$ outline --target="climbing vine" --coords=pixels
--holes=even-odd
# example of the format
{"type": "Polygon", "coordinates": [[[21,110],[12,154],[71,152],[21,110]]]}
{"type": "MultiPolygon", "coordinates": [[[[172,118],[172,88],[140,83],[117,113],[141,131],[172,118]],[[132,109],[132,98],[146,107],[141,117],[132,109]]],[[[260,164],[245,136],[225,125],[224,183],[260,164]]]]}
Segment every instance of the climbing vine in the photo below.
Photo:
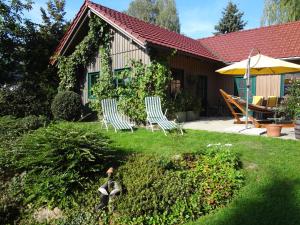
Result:
{"type": "Polygon", "coordinates": [[[76,77],[77,72],[81,67],[86,65],[91,62],[94,58],[97,51],[100,45],[104,43],[109,43],[110,33],[109,25],[97,16],[92,15],[89,24],[89,29],[88,33],[80,43],[80,44],[76,46],[75,51],[71,55],[67,56],[62,56],[58,57],[58,73],[60,80],[59,90],[74,90],[77,82],[76,77]]]}
{"type": "Polygon", "coordinates": [[[129,79],[130,81],[127,85],[119,86],[117,92],[119,99],[118,103],[121,110],[138,124],[145,123],[146,119],[145,105],[144,101],[146,96],[160,96],[163,110],[169,107],[167,106],[168,100],[167,102],[168,95],[167,97],[168,86],[171,80],[171,73],[167,65],[154,61],[150,64],[146,65],[139,61],[131,60],[130,70],[125,70],[121,74],[121,79],[129,79]]]}
{"type": "Polygon", "coordinates": [[[100,115],[101,113],[101,105],[100,103],[102,99],[116,97],[116,91],[114,85],[113,79],[114,79],[112,71],[111,60],[110,52],[111,48],[111,37],[107,36],[107,40],[103,41],[102,45],[100,45],[99,50],[99,55],[101,64],[100,73],[98,77],[97,82],[93,85],[92,89],[93,95],[94,95],[96,100],[91,102],[91,106],[94,110],[99,112],[100,115]]]}

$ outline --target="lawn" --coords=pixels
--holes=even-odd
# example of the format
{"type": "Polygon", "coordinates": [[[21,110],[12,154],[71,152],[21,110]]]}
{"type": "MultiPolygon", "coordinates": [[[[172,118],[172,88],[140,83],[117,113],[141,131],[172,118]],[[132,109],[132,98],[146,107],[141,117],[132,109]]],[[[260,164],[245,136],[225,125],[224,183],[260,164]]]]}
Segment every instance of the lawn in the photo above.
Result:
{"type": "MultiPolygon", "coordinates": [[[[210,144],[232,144],[232,150],[238,153],[242,161],[242,165],[246,174],[246,183],[239,193],[227,207],[217,210],[215,213],[205,216],[199,220],[188,225],[241,225],[293,225],[300,224],[300,141],[285,140],[262,137],[248,136],[200,131],[194,131],[188,130],[184,136],[180,136],[172,134],[166,137],[159,131],[152,133],[149,131],[140,129],[132,133],[128,132],[114,133],[112,130],[106,133],[113,141],[113,146],[130,151],[137,151],[145,153],[155,153],[163,155],[172,155],[184,152],[194,152],[210,144]]],[[[93,130],[101,129],[99,123],[78,123],[74,126],[83,126],[93,130]]]]}

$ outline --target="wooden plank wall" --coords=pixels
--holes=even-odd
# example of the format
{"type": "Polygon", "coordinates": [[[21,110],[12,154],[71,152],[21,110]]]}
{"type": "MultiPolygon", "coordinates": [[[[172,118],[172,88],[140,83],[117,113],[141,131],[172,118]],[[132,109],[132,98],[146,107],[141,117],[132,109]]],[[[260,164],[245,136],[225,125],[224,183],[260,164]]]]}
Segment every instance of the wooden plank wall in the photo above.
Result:
{"type": "MultiPolygon", "coordinates": [[[[183,69],[184,70],[185,80],[189,75],[196,76],[206,76],[207,78],[207,95],[208,107],[215,105],[217,103],[219,95],[217,89],[218,86],[217,81],[216,73],[214,71],[219,68],[216,64],[209,61],[203,60],[189,56],[187,56],[178,54],[173,57],[171,57],[170,62],[170,66],[173,68],[179,69],[183,69]]],[[[189,87],[185,85],[185,88],[189,88],[189,87]]],[[[187,83],[186,81],[185,84],[187,83]]]]}
{"type": "Polygon", "coordinates": [[[267,97],[270,96],[280,96],[281,78],[281,76],[279,75],[267,75],[265,76],[257,76],[256,79],[256,95],[261,96],[267,97]]]}
{"type": "MultiPolygon", "coordinates": [[[[129,66],[130,59],[141,60],[145,64],[150,64],[150,58],[144,49],[137,44],[133,42],[119,31],[112,29],[113,34],[113,39],[111,44],[112,70],[125,68],[129,66]]],[[[85,105],[88,101],[88,85],[87,74],[91,72],[96,72],[100,71],[101,65],[101,61],[98,53],[94,61],[88,65],[87,65],[83,80],[83,85],[81,89],[82,95],[82,100],[85,105]]]]}

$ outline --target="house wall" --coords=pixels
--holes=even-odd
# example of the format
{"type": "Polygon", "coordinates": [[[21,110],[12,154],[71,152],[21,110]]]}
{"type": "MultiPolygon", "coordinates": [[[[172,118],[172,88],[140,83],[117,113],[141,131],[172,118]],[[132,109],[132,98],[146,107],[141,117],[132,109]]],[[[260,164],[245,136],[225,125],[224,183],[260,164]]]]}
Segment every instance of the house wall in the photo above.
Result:
{"type": "Polygon", "coordinates": [[[210,109],[216,107],[220,100],[220,97],[218,89],[220,88],[220,82],[217,80],[221,77],[214,71],[221,67],[221,65],[219,65],[214,62],[208,60],[204,60],[181,54],[177,54],[170,58],[170,64],[171,68],[180,69],[184,70],[184,78],[185,76],[184,84],[184,88],[187,89],[195,88],[188,80],[193,80],[193,76],[205,76],[207,79],[207,115],[212,110],[210,109]]]}
{"type": "Polygon", "coordinates": [[[257,76],[256,79],[256,95],[258,96],[262,96],[266,97],[271,96],[280,96],[281,84],[281,76],[279,75],[268,75],[264,76],[257,76]]]}
{"type": "MultiPolygon", "coordinates": [[[[150,64],[150,58],[145,49],[144,49],[137,44],[133,42],[128,38],[120,32],[112,28],[113,36],[111,45],[111,49],[112,69],[120,69],[128,67],[130,59],[141,60],[145,64],[150,64]]],[[[100,58],[98,53],[93,62],[86,66],[86,71],[83,75],[83,84],[81,88],[83,105],[89,101],[88,96],[88,73],[95,72],[99,72],[101,67],[101,63],[100,58]]]]}

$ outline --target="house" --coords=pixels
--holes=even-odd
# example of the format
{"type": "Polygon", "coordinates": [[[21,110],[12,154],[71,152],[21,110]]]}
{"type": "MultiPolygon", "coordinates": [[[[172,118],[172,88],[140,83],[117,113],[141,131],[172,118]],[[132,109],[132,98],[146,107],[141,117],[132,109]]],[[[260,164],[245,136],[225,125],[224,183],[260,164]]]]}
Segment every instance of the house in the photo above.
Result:
{"type": "MultiPolygon", "coordinates": [[[[166,57],[176,50],[176,54],[168,59],[173,78],[170,89],[176,92],[181,89],[187,90],[196,99],[201,98],[205,109],[205,113],[212,113],[222,101],[218,90],[221,88],[232,94],[243,94],[244,82],[241,78],[228,77],[217,74],[216,70],[228,64],[247,58],[252,48],[260,49],[260,53],[273,57],[300,63],[300,21],[284,24],[243,31],[196,40],[154,25],[145,22],[101,5],[86,0],[83,4],[57,48],[55,55],[67,55],[71,53],[87,32],[90,13],[95,14],[110,25],[113,36],[111,47],[112,69],[117,73],[127,68],[129,63],[130,59],[141,60],[145,65],[158,58],[166,57]]],[[[283,96],[286,80],[291,76],[276,76],[272,75],[252,78],[252,95],[261,95],[265,96],[272,95],[283,96]]],[[[85,67],[79,76],[81,85],[81,92],[83,103],[87,103],[92,98],[91,88],[101,68],[99,56],[96,56],[94,61],[85,67]]]]}

